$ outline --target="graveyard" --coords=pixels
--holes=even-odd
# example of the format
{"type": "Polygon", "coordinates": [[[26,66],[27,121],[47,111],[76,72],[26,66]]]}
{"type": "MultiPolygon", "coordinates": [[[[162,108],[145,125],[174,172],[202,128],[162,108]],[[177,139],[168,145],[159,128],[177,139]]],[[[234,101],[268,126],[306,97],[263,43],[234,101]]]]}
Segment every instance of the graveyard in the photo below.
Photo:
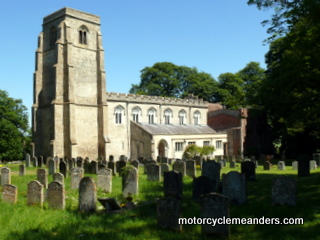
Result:
{"type": "MultiPolygon", "coordinates": [[[[184,218],[204,217],[209,214],[212,208],[203,211],[201,204],[194,196],[193,177],[192,171],[181,173],[181,182],[177,181],[177,189],[181,183],[182,188],[177,190],[176,187],[164,189],[164,176],[160,174],[149,176],[150,172],[160,172],[155,170],[161,164],[157,163],[148,165],[148,174],[143,164],[139,164],[135,173],[138,180],[135,186],[130,186],[129,192],[122,191],[123,179],[117,172],[112,178],[112,185],[105,188],[97,182],[101,181],[100,172],[95,173],[84,171],[78,181],[79,187],[73,186],[72,171],[65,171],[66,178],[60,176],[64,174],[49,173],[49,169],[44,166],[40,167],[29,166],[25,168],[22,175],[20,164],[2,164],[1,177],[3,182],[5,170],[10,169],[11,179],[11,184],[16,186],[17,196],[13,202],[4,198],[4,186],[2,186],[2,196],[0,208],[0,220],[1,226],[0,239],[130,239],[213,239],[204,233],[200,224],[172,226],[176,224],[174,218],[178,212],[184,218]],[[31,187],[35,180],[43,181],[43,174],[47,177],[47,186],[43,193],[44,197],[43,203],[32,202],[28,196],[30,189],[36,190],[36,184],[31,187]],[[117,211],[106,210],[97,198],[108,198],[114,198],[122,209],[117,211]],[[86,194],[95,200],[91,203],[81,204],[86,194]],[[164,200],[165,196],[170,201],[171,194],[176,194],[169,205],[164,200]],[[91,186],[90,190],[84,189],[80,185],[91,186]],[[59,188],[64,188],[64,193],[60,196],[59,188]],[[171,211],[171,215],[164,215],[171,211]],[[137,190],[134,194],[132,189],[137,190]]],[[[237,201],[231,201],[233,196],[229,196],[229,218],[303,218],[305,224],[301,225],[234,224],[229,226],[229,239],[318,239],[318,227],[320,220],[320,207],[319,203],[320,187],[320,168],[311,168],[309,177],[298,177],[296,169],[292,167],[293,160],[285,160],[278,165],[279,160],[271,160],[270,170],[266,170],[263,161],[258,161],[258,165],[255,169],[254,179],[247,179],[234,171],[241,173],[241,162],[235,162],[234,168],[227,163],[225,167],[221,168],[220,177],[211,188],[216,192],[227,195],[228,186],[232,186],[234,181],[239,178],[242,186],[246,188],[237,201]],[[286,176],[290,178],[296,192],[296,198],[280,199],[285,203],[275,204],[280,200],[274,199],[273,192],[281,196],[281,190],[275,190],[273,186],[278,185],[286,176]],[[225,173],[231,176],[227,180],[225,173]]],[[[196,178],[206,175],[197,165],[195,173],[196,178]]],[[[166,181],[174,179],[174,172],[163,172],[167,175],[166,181]]],[[[127,167],[123,171],[128,171],[135,166],[127,162],[127,167]]],[[[168,165],[171,171],[174,166],[168,165]]]]}

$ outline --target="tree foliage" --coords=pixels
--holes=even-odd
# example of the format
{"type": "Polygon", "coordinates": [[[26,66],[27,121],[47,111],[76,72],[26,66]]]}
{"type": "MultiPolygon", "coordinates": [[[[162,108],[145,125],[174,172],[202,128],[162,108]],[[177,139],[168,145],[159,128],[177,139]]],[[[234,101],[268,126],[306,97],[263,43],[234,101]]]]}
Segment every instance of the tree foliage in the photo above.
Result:
{"type": "Polygon", "coordinates": [[[132,93],[144,95],[172,97],[183,98],[191,94],[198,96],[198,97],[210,102],[214,102],[217,84],[215,80],[210,74],[198,71],[197,69],[184,66],[179,66],[169,62],[160,62],[155,64],[151,67],[146,67],[141,70],[141,80],[139,84],[133,84],[129,92],[132,93]]]}
{"type": "Polygon", "coordinates": [[[189,144],[184,151],[183,156],[184,159],[191,159],[195,157],[196,156],[207,156],[212,154],[215,150],[214,146],[209,145],[205,145],[202,147],[199,146],[195,144],[189,144]]]}
{"type": "Polygon", "coordinates": [[[28,132],[28,119],[27,110],[20,99],[14,99],[8,96],[8,92],[0,90],[0,160],[13,160],[22,159],[26,147],[30,142],[30,136],[28,132]]]}

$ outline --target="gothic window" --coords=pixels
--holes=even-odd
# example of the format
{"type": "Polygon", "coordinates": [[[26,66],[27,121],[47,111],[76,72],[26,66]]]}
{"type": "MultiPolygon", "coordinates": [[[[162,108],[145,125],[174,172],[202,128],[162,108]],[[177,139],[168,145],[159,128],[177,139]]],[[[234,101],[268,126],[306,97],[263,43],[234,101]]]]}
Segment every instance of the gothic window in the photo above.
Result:
{"type": "Polygon", "coordinates": [[[57,29],[54,27],[52,27],[50,31],[50,48],[53,48],[54,47],[56,42],[58,38],[58,36],[57,29]]]}
{"type": "Polygon", "coordinates": [[[199,111],[195,111],[193,116],[194,120],[194,124],[196,125],[200,124],[200,117],[201,115],[199,111]]]}
{"type": "Polygon", "coordinates": [[[172,112],[170,109],[166,109],[164,112],[164,116],[165,124],[171,124],[172,112]]]}
{"type": "Polygon", "coordinates": [[[83,25],[83,26],[80,27],[79,34],[79,43],[82,44],[87,45],[88,43],[87,36],[88,38],[88,29],[87,27],[83,25]]]}
{"type": "Polygon", "coordinates": [[[150,108],[148,111],[148,123],[151,124],[155,124],[156,110],[154,108],[150,108]]]}
{"type": "Polygon", "coordinates": [[[122,106],[117,106],[115,109],[114,113],[115,119],[115,123],[117,124],[121,124],[123,123],[124,109],[122,106]]]}
{"type": "Polygon", "coordinates": [[[141,109],[139,107],[135,107],[132,109],[132,113],[133,121],[135,122],[139,122],[140,120],[141,113],[141,109]]]}
{"type": "Polygon", "coordinates": [[[186,114],[185,110],[180,110],[179,113],[179,124],[182,125],[186,123],[186,114]]]}

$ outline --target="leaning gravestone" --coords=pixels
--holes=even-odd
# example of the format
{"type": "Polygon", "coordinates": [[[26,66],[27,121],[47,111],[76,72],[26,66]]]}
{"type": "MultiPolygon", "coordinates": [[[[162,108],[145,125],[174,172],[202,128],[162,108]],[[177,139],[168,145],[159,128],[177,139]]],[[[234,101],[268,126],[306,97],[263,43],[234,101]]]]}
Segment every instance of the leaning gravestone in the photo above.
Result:
{"type": "MultiPolygon", "coordinates": [[[[228,197],[226,197],[220,194],[214,193],[209,193],[201,196],[201,203],[202,207],[201,216],[202,220],[204,218],[216,219],[229,218],[230,213],[229,206],[229,201],[228,197]]],[[[226,224],[217,224],[213,226],[211,225],[213,224],[203,224],[202,227],[202,234],[209,235],[211,235],[219,237],[229,237],[230,235],[230,225],[226,224]]]]}
{"type": "Polygon", "coordinates": [[[238,204],[245,204],[247,201],[246,181],[244,175],[239,173],[240,172],[232,171],[224,175],[223,174],[222,183],[222,190],[223,188],[222,194],[230,199],[231,202],[238,204]]]}
{"type": "Polygon", "coordinates": [[[91,177],[85,177],[81,179],[79,186],[79,210],[80,212],[91,213],[96,211],[96,195],[97,195],[96,191],[96,187],[95,183],[91,177]]]}
{"type": "Polygon", "coordinates": [[[98,173],[97,174],[97,187],[102,189],[103,192],[111,193],[112,191],[112,170],[107,168],[103,168],[105,169],[99,169],[98,173]]]}
{"type": "Polygon", "coordinates": [[[53,175],[54,174],[56,170],[55,163],[54,159],[50,158],[48,161],[49,175],[53,175]]]}
{"type": "Polygon", "coordinates": [[[278,161],[278,170],[285,170],[285,162],[283,161],[278,161]]]}
{"type": "Polygon", "coordinates": [[[183,177],[184,176],[186,175],[186,163],[183,161],[180,160],[176,161],[173,165],[173,170],[181,173],[183,177]]]}
{"type": "Polygon", "coordinates": [[[30,155],[27,153],[25,156],[26,163],[26,167],[30,167],[30,155]]]}
{"type": "Polygon", "coordinates": [[[138,171],[135,167],[131,166],[129,166],[122,169],[122,193],[124,197],[126,197],[139,194],[138,193],[138,171]]]}
{"type": "Polygon", "coordinates": [[[43,206],[44,198],[44,194],[43,185],[38,181],[32,181],[28,183],[27,203],[27,204],[32,206],[34,205],[38,205],[41,207],[43,206]]]}
{"type": "Polygon", "coordinates": [[[170,170],[170,165],[166,163],[162,163],[161,165],[160,163],[160,173],[162,177],[164,174],[164,172],[169,172],[170,170]]]}
{"type": "Polygon", "coordinates": [[[47,188],[48,184],[47,173],[46,169],[37,169],[37,181],[38,181],[42,184],[45,189],[47,188]]]}
{"type": "Polygon", "coordinates": [[[63,186],[64,184],[64,175],[61,173],[54,173],[53,176],[53,182],[60,182],[63,186]]]}
{"type": "Polygon", "coordinates": [[[19,176],[24,176],[26,172],[25,165],[21,164],[20,166],[19,164],[19,176]]]}
{"type": "Polygon", "coordinates": [[[196,175],[196,164],[194,160],[187,160],[186,163],[186,175],[191,177],[195,177],[196,175]]]}
{"type": "Polygon", "coordinates": [[[80,180],[83,178],[83,169],[81,168],[74,168],[70,170],[71,184],[71,189],[78,189],[79,187],[80,180]]]}
{"type": "Polygon", "coordinates": [[[168,172],[164,172],[164,180],[163,184],[164,188],[164,194],[165,198],[170,198],[181,199],[183,194],[182,174],[180,172],[174,171],[170,171],[168,172]]]}
{"type": "Polygon", "coordinates": [[[159,199],[157,202],[157,224],[160,228],[174,230],[180,231],[182,230],[182,226],[179,222],[179,218],[181,217],[181,211],[180,200],[174,199],[159,199]]]}
{"type": "Polygon", "coordinates": [[[271,166],[271,163],[267,161],[266,160],[263,164],[264,166],[264,170],[270,170],[271,166]]]}
{"type": "Polygon", "coordinates": [[[65,192],[64,185],[63,185],[59,182],[51,182],[48,186],[47,194],[48,206],[49,208],[54,209],[65,209],[65,192]]]}
{"type": "Polygon", "coordinates": [[[219,187],[220,181],[220,171],[221,167],[220,164],[214,161],[204,161],[202,167],[202,176],[205,176],[209,178],[213,181],[214,187],[214,191],[217,191],[219,187]]]}
{"type": "Polygon", "coordinates": [[[314,160],[310,160],[310,170],[315,170],[317,167],[316,161],[314,160]]]}
{"type": "Polygon", "coordinates": [[[1,186],[5,185],[6,184],[11,184],[11,170],[9,168],[5,167],[1,169],[1,186]]]}
{"type": "Polygon", "coordinates": [[[293,161],[292,164],[292,169],[294,170],[298,170],[298,161],[293,161]]]}
{"type": "Polygon", "coordinates": [[[193,186],[192,199],[199,202],[201,195],[209,193],[214,192],[214,185],[211,179],[205,176],[201,176],[197,178],[194,178],[193,181],[193,186]]]}
{"type": "Polygon", "coordinates": [[[15,186],[11,184],[6,184],[2,185],[2,200],[6,202],[12,203],[16,203],[17,201],[17,194],[18,190],[17,186],[15,186]]]}
{"type": "Polygon", "coordinates": [[[273,179],[272,190],[272,205],[284,205],[286,204],[290,206],[295,206],[296,204],[296,182],[293,178],[286,176],[280,176],[278,177],[273,179]]]}
{"type": "Polygon", "coordinates": [[[255,180],[255,169],[256,167],[254,163],[250,161],[246,161],[241,163],[241,173],[244,174],[247,181],[249,180],[250,181],[255,180]]]}
{"type": "Polygon", "coordinates": [[[156,164],[148,164],[147,167],[147,180],[150,181],[160,181],[160,166],[156,164]]]}

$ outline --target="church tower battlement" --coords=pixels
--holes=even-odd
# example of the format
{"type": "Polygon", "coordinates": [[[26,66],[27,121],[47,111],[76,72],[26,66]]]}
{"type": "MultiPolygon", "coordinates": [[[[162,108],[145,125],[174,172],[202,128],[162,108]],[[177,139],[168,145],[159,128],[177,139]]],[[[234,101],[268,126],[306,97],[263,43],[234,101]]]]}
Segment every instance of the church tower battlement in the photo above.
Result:
{"type": "Polygon", "coordinates": [[[104,66],[104,51],[102,45],[102,36],[100,30],[100,17],[70,8],[64,8],[44,18],[43,23],[43,29],[38,38],[38,47],[36,51],[36,67],[34,75],[34,97],[32,109],[33,155],[68,157],[84,156],[93,159],[106,155],[107,122],[106,80],[104,66]]]}

